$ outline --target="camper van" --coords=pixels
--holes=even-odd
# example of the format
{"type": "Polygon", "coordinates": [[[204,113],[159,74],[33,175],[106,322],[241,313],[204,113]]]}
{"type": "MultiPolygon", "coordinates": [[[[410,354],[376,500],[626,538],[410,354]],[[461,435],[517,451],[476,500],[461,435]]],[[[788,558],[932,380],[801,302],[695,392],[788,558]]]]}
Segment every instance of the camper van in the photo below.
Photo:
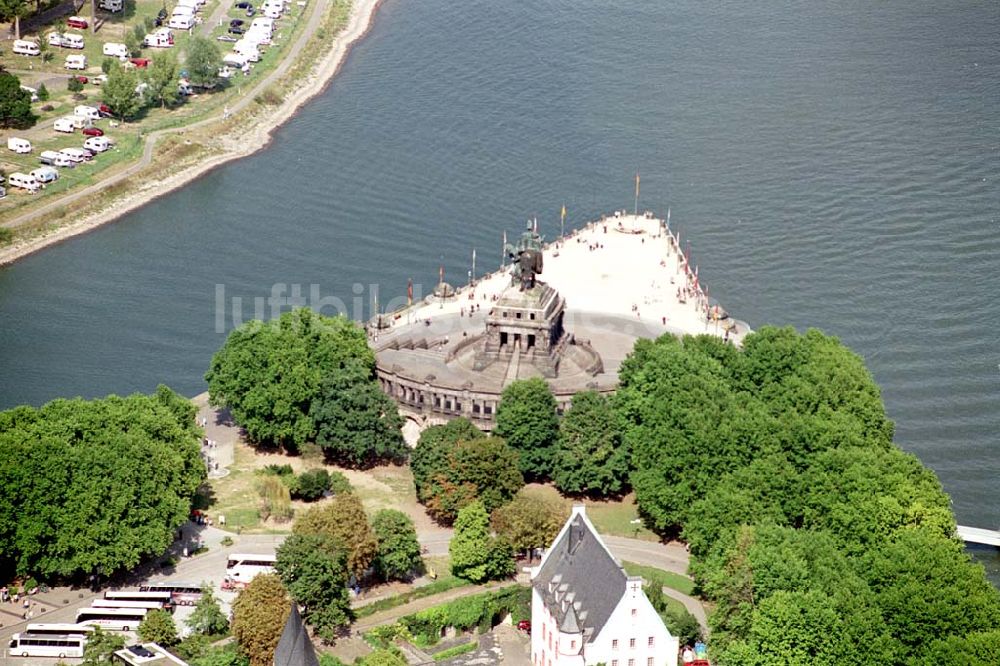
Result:
{"type": "Polygon", "coordinates": [[[40,162],[44,165],[69,168],[73,168],[76,164],[67,157],[56,151],[49,150],[47,151],[43,151],[40,155],[40,162]]]}
{"type": "Polygon", "coordinates": [[[62,40],[62,34],[57,32],[51,32],[46,37],[47,43],[51,46],[61,47],[63,43],[62,40]]]}
{"type": "Polygon", "coordinates": [[[88,116],[82,116],[74,114],[65,117],[73,123],[75,129],[81,129],[88,128],[93,126],[93,120],[88,116]]]}
{"type": "Polygon", "coordinates": [[[28,174],[20,173],[12,173],[8,178],[8,184],[11,186],[26,190],[34,195],[41,187],[41,185],[35,177],[28,174]]]}
{"type": "Polygon", "coordinates": [[[171,14],[171,18],[176,17],[193,17],[196,12],[194,7],[189,6],[177,5],[173,10],[171,14]]]}
{"type": "Polygon", "coordinates": [[[123,10],[123,0],[99,0],[98,7],[103,10],[114,13],[119,12],[123,10]]]}
{"type": "Polygon", "coordinates": [[[13,53],[21,55],[32,56],[36,56],[40,55],[40,48],[38,44],[34,42],[26,40],[14,40],[12,48],[13,53]]]}
{"type": "Polygon", "coordinates": [[[59,171],[51,166],[44,166],[31,171],[29,175],[33,176],[37,181],[43,185],[56,181],[59,177],[59,171]]]}
{"type": "Polygon", "coordinates": [[[127,46],[123,43],[116,43],[111,42],[107,43],[103,43],[102,52],[104,56],[116,57],[120,59],[124,59],[128,57],[128,51],[127,46]]]}
{"type": "Polygon", "coordinates": [[[110,147],[110,142],[105,136],[93,136],[87,138],[83,145],[84,148],[95,153],[106,152],[110,147]]]}
{"type": "Polygon", "coordinates": [[[277,19],[282,16],[282,12],[281,8],[271,5],[262,10],[263,16],[269,18],[273,19],[277,19]]]}
{"type": "Polygon", "coordinates": [[[199,0],[178,0],[176,7],[190,7],[193,11],[197,11],[203,3],[200,3],[199,0]]]}
{"type": "Polygon", "coordinates": [[[78,34],[64,33],[61,37],[61,46],[65,48],[78,49],[83,49],[85,45],[83,36],[78,34]]]}
{"type": "Polygon", "coordinates": [[[72,161],[78,164],[90,159],[92,159],[92,154],[80,148],[71,148],[65,148],[59,151],[63,155],[70,159],[72,161]]]}
{"type": "Polygon", "coordinates": [[[226,54],[223,58],[223,64],[239,69],[245,73],[251,69],[247,58],[234,52],[226,54]]]}
{"type": "Polygon", "coordinates": [[[170,28],[188,30],[194,26],[194,17],[190,15],[175,15],[170,18],[168,25],[170,28]]]}
{"type": "Polygon", "coordinates": [[[101,118],[98,108],[91,106],[83,105],[79,105],[74,108],[74,115],[92,119],[93,120],[97,120],[101,118]]]}
{"type": "Polygon", "coordinates": [[[85,55],[71,55],[66,57],[64,67],[71,70],[85,70],[87,67],[87,59],[85,55]]]}
{"type": "Polygon", "coordinates": [[[144,45],[148,47],[168,48],[174,46],[174,40],[172,34],[168,28],[161,28],[149,34],[144,37],[144,45]]]}
{"type": "Polygon", "coordinates": [[[19,154],[26,154],[31,152],[32,148],[31,142],[23,138],[13,137],[8,137],[7,144],[8,149],[19,154]]]}
{"type": "Polygon", "coordinates": [[[69,133],[75,133],[76,127],[72,118],[73,117],[62,117],[55,120],[53,125],[54,131],[69,133]]]}
{"type": "Polygon", "coordinates": [[[251,62],[259,62],[260,57],[257,45],[244,39],[241,39],[233,45],[233,52],[244,57],[251,62]]]}
{"type": "Polygon", "coordinates": [[[30,95],[30,102],[38,102],[39,100],[37,89],[27,86],[21,84],[20,89],[27,91],[30,95]]]}

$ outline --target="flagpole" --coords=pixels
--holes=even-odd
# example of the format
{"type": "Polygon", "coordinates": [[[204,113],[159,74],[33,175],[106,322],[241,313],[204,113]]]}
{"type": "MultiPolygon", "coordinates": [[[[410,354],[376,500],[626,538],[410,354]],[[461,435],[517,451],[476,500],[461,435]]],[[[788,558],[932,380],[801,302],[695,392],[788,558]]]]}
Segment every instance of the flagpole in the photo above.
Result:
{"type": "Polygon", "coordinates": [[[476,250],[477,249],[473,248],[472,255],[472,272],[471,283],[474,284],[476,275],[476,250]]]}
{"type": "Polygon", "coordinates": [[[506,263],[506,251],[507,239],[506,230],[503,231],[501,254],[501,260],[500,269],[502,270],[506,263]]]}
{"type": "Polygon", "coordinates": [[[561,210],[560,234],[560,239],[564,238],[564,225],[566,214],[566,208],[564,203],[561,210]]]}
{"type": "Polygon", "coordinates": [[[640,184],[640,177],[638,172],[636,173],[635,188],[635,200],[634,215],[637,216],[639,192],[640,184]]]}

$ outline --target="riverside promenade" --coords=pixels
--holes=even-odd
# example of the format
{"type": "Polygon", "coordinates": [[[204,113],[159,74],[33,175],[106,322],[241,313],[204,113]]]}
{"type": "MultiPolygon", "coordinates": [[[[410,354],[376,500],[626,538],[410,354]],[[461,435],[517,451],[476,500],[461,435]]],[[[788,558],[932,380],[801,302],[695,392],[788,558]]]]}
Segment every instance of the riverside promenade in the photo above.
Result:
{"type": "MultiPolygon", "coordinates": [[[[555,288],[567,301],[567,328],[573,329],[573,322],[591,315],[610,316],[635,323],[632,330],[636,337],[657,337],[667,332],[679,335],[705,333],[720,336],[739,344],[750,329],[747,325],[729,317],[717,319],[724,311],[709,300],[707,287],[698,279],[696,266],[690,266],[681,246],[681,240],[664,221],[648,213],[637,215],[615,213],[588,224],[544,246],[544,269],[539,279],[555,288]]],[[[457,287],[454,296],[446,298],[431,296],[389,317],[390,330],[379,333],[380,337],[412,325],[450,315],[468,314],[470,305],[478,305],[485,311],[510,283],[510,264],[503,268],[473,279],[473,284],[457,287]]],[[[482,323],[468,316],[455,332],[480,331],[482,323]]]]}

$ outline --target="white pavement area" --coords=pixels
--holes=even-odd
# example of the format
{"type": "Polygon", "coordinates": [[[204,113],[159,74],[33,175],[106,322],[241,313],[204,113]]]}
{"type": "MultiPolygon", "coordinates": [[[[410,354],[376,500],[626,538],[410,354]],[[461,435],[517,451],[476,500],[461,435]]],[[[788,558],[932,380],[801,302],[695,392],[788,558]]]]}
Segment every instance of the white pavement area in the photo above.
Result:
{"type": "MultiPolygon", "coordinates": [[[[696,267],[689,266],[678,236],[668,229],[668,223],[649,214],[634,215],[618,213],[587,225],[544,247],[544,268],[539,279],[555,288],[566,300],[567,311],[596,313],[625,316],[650,325],[651,331],[662,331],[664,326],[673,333],[688,334],[711,333],[739,343],[748,331],[746,325],[731,319],[717,320],[714,303],[710,308],[706,286],[699,281],[696,267]]],[[[510,284],[510,264],[504,268],[476,279],[475,285],[458,287],[456,297],[442,300],[432,296],[399,313],[394,325],[415,323],[445,314],[462,314],[471,303],[489,303],[510,284]]],[[[517,235],[509,239],[516,243],[517,235]]]]}

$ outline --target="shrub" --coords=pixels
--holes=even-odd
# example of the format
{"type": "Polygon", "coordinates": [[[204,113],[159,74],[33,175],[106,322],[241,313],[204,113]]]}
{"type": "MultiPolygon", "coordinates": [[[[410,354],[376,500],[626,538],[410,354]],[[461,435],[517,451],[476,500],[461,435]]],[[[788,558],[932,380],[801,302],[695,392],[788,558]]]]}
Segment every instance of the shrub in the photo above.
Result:
{"type": "Polygon", "coordinates": [[[37,95],[40,101],[48,101],[50,97],[50,93],[44,83],[41,83],[38,88],[37,95]]]}
{"type": "Polygon", "coordinates": [[[295,481],[291,488],[293,496],[308,501],[315,501],[321,498],[330,487],[331,483],[330,473],[325,469],[319,468],[302,473],[295,481]]]}
{"type": "Polygon", "coordinates": [[[82,92],[84,86],[76,76],[70,78],[67,85],[67,89],[69,92],[76,93],[82,92]]]}
{"type": "Polygon", "coordinates": [[[530,617],[531,589],[526,587],[514,586],[494,592],[489,592],[462,598],[448,603],[426,609],[400,619],[399,623],[419,641],[426,645],[431,645],[437,642],[445,628],[452,627],[462,632],[477,627],[483,632],[500,622],[506,614],[510,614],[515,622],[530,617]]]}

